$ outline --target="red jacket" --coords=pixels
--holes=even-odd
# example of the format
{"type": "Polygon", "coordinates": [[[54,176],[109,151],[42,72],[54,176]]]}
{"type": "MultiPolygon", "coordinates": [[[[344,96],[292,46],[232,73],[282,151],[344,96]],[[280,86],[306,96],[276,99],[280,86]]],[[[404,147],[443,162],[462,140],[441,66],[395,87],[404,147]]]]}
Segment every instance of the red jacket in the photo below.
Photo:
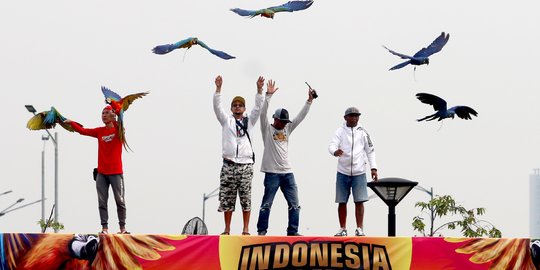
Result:
{"type": "Polygon", "coordinates": [[[98,139],[98,172],[106,175],[119,174],[123,174],[122,163],[122,144],[118,135],[118,125],[115,123],[113,128],[108,128],[105,126],[91,129],[87,129],[74,122],[70,122],[74,130],[83,135],[94,137],[98,139]]]}

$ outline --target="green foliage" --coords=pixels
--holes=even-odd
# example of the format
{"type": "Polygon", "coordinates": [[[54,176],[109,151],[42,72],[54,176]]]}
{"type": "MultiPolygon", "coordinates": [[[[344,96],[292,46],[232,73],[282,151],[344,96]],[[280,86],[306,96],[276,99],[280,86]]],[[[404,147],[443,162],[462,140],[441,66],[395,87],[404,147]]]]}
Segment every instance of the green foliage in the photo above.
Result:
{"type": "Polygon", "coordinates": [[[456,203],[454,199],[448,195],[436,196],[428,202],[417,202],[414,206],[420,208],[422,213],[428,213],[430,216],[431,224],[430,231],[426,232],[426,226],[422,217],[418,216],[414,217],[412,224],[414,230],[419,232],[426,236],[433,236],[439,234],[441,230],[445,229],[454,230],[459,228],[463,236],[468,237],[481,237],[485,236],[495,238],[500,238],[502,234],[494,225],[487,221],[478,219],[478,216],[481,216],[485,214],[485,208],[476,208],[468,209],[456,203]],[[459,219],[445,223],[434,230],[435,219],[438,218],[448,217],[449,216],[459,216],[459,219]]]}
{"type": "Polygon", "coordinates": [[[47,228],[51,228],[55,231],[63,230],[64,229],[64,225],[62,223],[58,222],[55,220],[50,220],[48,219],[46,220],[41,219],[36,223],[39,224],[42,232],[45,232],[47,228]]]}

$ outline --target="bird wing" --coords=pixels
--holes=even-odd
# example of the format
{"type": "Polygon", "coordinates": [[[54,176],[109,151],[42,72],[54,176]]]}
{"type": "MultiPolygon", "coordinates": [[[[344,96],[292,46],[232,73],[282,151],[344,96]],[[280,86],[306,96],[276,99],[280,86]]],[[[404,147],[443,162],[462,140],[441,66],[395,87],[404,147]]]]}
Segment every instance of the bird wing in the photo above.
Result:
{"type": "Polygon", "coordinates": [[[113,100],[118,102],[119,101],[123,98],[122,97],[113,91],[104,86],[102,86],[101,89],[106,99],[109,98],[113,100]]]}
{"type": "Polygon", "coordinates": [[[150,92],[139,92],[141,93],[131,94],[126,96],[119,101],[119,102],[122,106],[122,110],[125,111],[126,111],[133,102],[135,100],[141,98],[149,93],[150,92]]]}
{"type": "Polygon", "coordinates": [[[179,48],[190,47],[190,43],[194,38],[195,37],[190,37],[173,44],[169,44],[161,45],[154,47],[152,50],[153,53],[162,55],[170,52],[174,50],[179,48]]]}
{"type": "Polygon", "coordinates": [[[205,43],[200,40],[199,39],[197,43],[202,47],[206,49],[211,53],[221,58],[227,60],[232,59],[236,58],[235,57],[228,54],[222,51],[211,49],[213,48],[208,47],[205,43]]]}
{"type": "Polygon", "coordinates": [[[167,242],[167,240],[182,240],[186,238],[186,235],[176,236],[165,236],[143,235],[132,235],[128,234],[120,235],[109,234],[107,235],[100,235],[100,247],[97,255],[92,265],[94,269],[142,269],[141,260],[153,261],[158,260],[162,257],[160,253],[166,251],[171,251],[176,248],[167,242]]]}
{"type": "Polygon", "coordinates": [[[313,2],[314,1],[311,0],[307,1],[290,1],[282,5],[268,8],[269,9],[275,12],[290,12],[302,10],[309,8],[313,3],[313,2]]]}
{"type": "Polygon", "coordinates": [[[425,93],[417,93],[416,96],[421,102],[427,104],[432,105],[435,111],[446,111],[447,109],[447,104],[445,100],[437,96],[431,94],[425,93]]]}
{"type": "Polygon", "coordinates": [[[44,120],[48,112],[49,111],[45,111],[38,113],[31,118],[29,120],[27,123],[27,128],[31,130],[38,130],[43,129],[52,128],[52,126],[46,126],[44,122],[44,120]]]}
{"type": "Polygon", "coordinates": [[[402,68],[406,66],[411,63],[411,60],[408,60],[404,62],[394,66],[388,70],[394,70],[402,68]]]}
{"type": "Polygon", "coordinates": [[[232,11],[237,14],[241,16],[245,16],[254,17],[261,14],[263,10],[246,10],[238,8],[233,8],[235,9],[229,9],[232,11]]]}
{"type": "Polygon", "coordinates": [[[414,57],[428,57],[433,54],[439,52],[445,45],[448,42],[449,38],[449,34],[445,34],[445,32],[442,32],[441,35],[436,38],[427,48],[423,48],[414,55],[414,57]]]}
{"type": "Polygon", "coordinates": [[[403,54],[396,52],[390,49],[383,45],[383,47],[389,51],[391,53],[397,56],[398,56],[403,59],[412,59],[410,60],[414,59],[413,57],[403,54]]]}
{"type": "Polygon", "coordinates": [[[467,120],[472,120],[471,115],[477,116],[478,113],[473,109],[467,106],[455,106],[449,109],[455,111],[456,115],[461,118],[467,120]]]}

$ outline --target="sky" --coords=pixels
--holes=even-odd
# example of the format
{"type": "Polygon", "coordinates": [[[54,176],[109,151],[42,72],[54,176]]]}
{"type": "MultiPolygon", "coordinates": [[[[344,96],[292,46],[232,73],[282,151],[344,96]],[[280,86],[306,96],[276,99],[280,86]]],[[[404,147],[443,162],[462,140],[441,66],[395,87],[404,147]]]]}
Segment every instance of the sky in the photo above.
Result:
{"type": "MultiPolygon", "coordinates": [[[[221,128],[212,110],[215,76],[223,76],[222,93],[225,107],[235,95],[245,96],[248,110],[253,106],[258,76],[275,80],[279,90],[271,100],[269,112],[284,106],[294,118],[307,98],[306,80],[319,94],[306,118],[290,137],[290,158],[298,186],[301,209],[299,233],[306,235],[333,235],[338,229],[335,189],[336,159],[326,150],[335,130],[344,123],[343,114],[347,107],[356,106],[362,112],[360,123],[370,134],[375,146],[380,177],[398,177],[418,182],[425,189],[433,188],[435,195],[450,195],[467,208],[484,207],[487,211],[483,217],[502,231],[504,237],[529,237],[529,175],[540,166],[540,97],[537,64],[540,59],[539,2],[531,0],[509,1],[427,1],[316,1],[308,10],[277,14],[273,20],[259,17],[248,19],[234,14],[229,8],[257,9],[284,3],[276,0],[259,1],[237,0],[213,1],[31,1],[4,1],[0,6],[1,41],[0,46],[1,104],[5,114],[0,140],[0,192],[13,191],[0,197],[0,211],[21,198],[30,203],[41,198],[41,151],[45,148],[46,192],[46,212],[48,216],[54,201],[54,144],[40,140],[45,131],[30,131],[25,126],[31,115],[23,106],[30,103],[40,112],[55,106],[63,115],[88,127],[102,126],[100,114],[105,102],[99,87],[106,86],[122,95],[149,90],[149,95],[134,102],[125,116],[126,136],[133,151],[123,155],[127,210],[127,229],[133,233],[152,234],[178,234],[191,217],[202,216],[203,194],[209,194],[218,187],[221,164],[221,128]],[[480,114],[470,121],[459,119],[419,123],[414,120],[433,113],[433,109],[414,98],[417,92],[428,92],[446,99],[449,105],[469,105],[480,114]],[[402,60],[386,51],[382,45],[409,55],[428,45],[443,31],[450,34],[450,40],[441,52],[432,56],[429,66],[388,71],[402,60]],[[198,46],[164,55],[150,53],[153,46],[176,42],[188,37],[197,37],[211,47],[235,55],[236,59],[224,61],[198,46]]],[[[97,233],[100,229],[95,186],[90,173],[97,164],[97,140],[57,128],[59,157],[59,218],[65,233],[97,233]]],[[[39,232],[40,204],[34,204],[0,216],[0,232],[39,232]]],[[[419,235],[411,227],[412,217],[422,214],[414,203],[429,200],[429,195],[414,189],[396,208],[398,237],[419,235]]],[[[386,236],[388,207],[376,197],[366,203],[364,230],[369,236],[386,236]]],[[[287,207],[282,194],[277,193],[270,218],[269,235],[286,235],[287,207]]],[[[214,196],[205,201],[205,220],[210,234],[220,234],[223,229],[223,215],[217,211],[218,199],[214,196]]],[[[264,186],[258,159],[252,184],[252,214],[250,229],[254,234],[264,186]]],[[[257,156],[262,157],[263,149],[259,123],[251,134],[257,156]]],[[[114,199],[109,199],[110,229],[118,230],[114,199]]],[[[241,234],[241,213],[233,213],[232,234],[241,234]]],[[[353,204],[349,201],[348,230],[354,230],[353,204]]],[[[459,232],[445,230],[443,236],[460,236],[459,232]]]]}

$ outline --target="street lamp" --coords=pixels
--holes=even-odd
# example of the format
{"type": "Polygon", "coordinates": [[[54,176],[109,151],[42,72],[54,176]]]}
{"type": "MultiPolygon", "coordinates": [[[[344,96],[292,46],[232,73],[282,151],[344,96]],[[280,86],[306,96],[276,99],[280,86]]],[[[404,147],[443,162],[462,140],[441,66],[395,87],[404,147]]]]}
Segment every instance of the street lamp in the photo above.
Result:
{"type": "MultiPolygon", "coordinates": [[[[54,218],[56,222],[59,222],[58,218],[59,214],[58,207],[58,134],[56,131],[53,137],[49,130],[45,129],[49,136],[45,140],[42,135],[42,139],[44,142],[50,138],[54,145],[55,149],[55,170],[54,189],[55,197],[54,201],[56,209],[54,213],[54,218]]],[[[45,197],[44,199],[44,149],[42,152],[42,200],[41,198],[42,204],[42,219],[44,220],[45,213],[44,206],[45,197]]],[[[25,108],[32,114],[36,115],[36,109],[31,105],[25,105],[25,108]]],[[[56,228],[54,232],[59,232],[56,228]]]]}
{"type": "Polygon", "coordinates": [[[1,211],[0,212],[0,217],[8,213],[24,207],[37,203],[41,201],[41,199],[30,203],[28,203],[24,205],[11,209],[12,207],[18,203],[22,202],[25,199],[23,198],[19,198],[15,203],[11,205],[7,208],[1,211]]]}
{"type": "Polygon", "coordinates": [[[214,197],[218,195],[218,194],[214,193],[219,190],[219,187],[217,188],[207,195],[208,194],[203,193],[203,209],[202,218],[204,224],[205,218],[205,204],[206,200],[212,197],[214,197]]]}
{"type": "Polygon", "coordinates": [[[428,190],[421,186],[418,185],[413,188],[422,191],[430,195],[430,208],[429,206],[430,214],[430,232],[429,236],[433,236],[434,231],[433,230],[434,226],[435,214],[435,210],[433,205],[431,205],[431,202],[433,199],[434,198],[433,187],[430,188],[430,190],[428,190]]]}
{"type": "Polygon", "coordinates": [[[388,221],[388,236],[396,236],[396,224],[395,207],[412,189],[412,188],[418,184],[418,182],[410,181],[405,179],[399,178],[382,178],[377,181],[373,181],[366,184],[389,206],[388,221]]]}
{"type": "Polygon", "coordinates": [[[12,190],[7,190],[9,191],[6,191],[2,193],[0,193],[0,195],[4,195],[12,192],[12,190]]]}

